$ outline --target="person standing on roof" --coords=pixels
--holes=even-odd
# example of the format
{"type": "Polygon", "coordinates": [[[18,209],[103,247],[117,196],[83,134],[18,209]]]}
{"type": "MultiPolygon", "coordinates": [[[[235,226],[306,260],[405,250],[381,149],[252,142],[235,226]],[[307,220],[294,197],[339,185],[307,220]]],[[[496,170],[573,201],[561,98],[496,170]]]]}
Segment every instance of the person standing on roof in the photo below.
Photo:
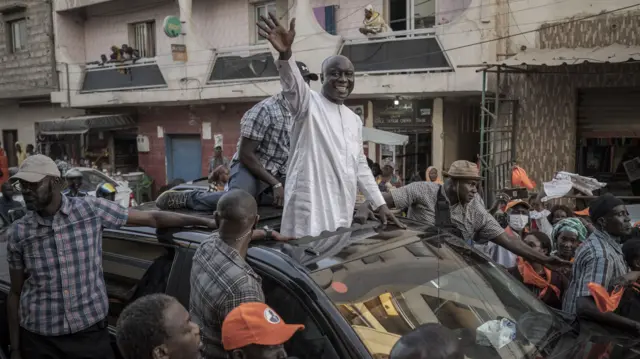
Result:
{"type": "MultiPolygon", "coordinates": [[[[554,268],[568,266],[569,262],[560,259],[554,256],[547,256],[531,248],[519,239],[510,239],[506,232],[486,209],[478,193],[478,184],[481,180],[476,164],[462,160],[452,162],[449,172],[443,172],[447,178],[442,186],[432,182],[415,182],[397,189],[393,189],[388,193],[383,194],[386,203],[391,207],[402,208],[408,208],[408,218],[425,223],[430,226],[449,227],[457,235],[471,244],[484,244],[491,241],[516,255],[530,261],[537,262],[554,268]]],[[[358,220],[362,221],[370,217],[370,213],[365,206],[360,206],[357,216],[358,220]]]]}
{"type": "Polygon", "coordinates": [[[80,189],[83,183],[83,177],[82,172],[77,169],[71,169],[66,172],[65,177],[67,184],[67,188],[62,192],[65,196],[70,197],[83,197],[88,196],[88,193],[80,189]]]}
{"type": "Polygon", "coordinates": [[[102,228],[117,228],[126,224],[159,228],[197,226],[216,228],[215,221],[211,219],[157,211],[145,212],[124,208],[113,202],[101,198],[89,197],[67,197],[60,192],[63,182],[56,164],[47,156],[37,154],[27,158],[12,179],[17,182],[29,212],[10,226],[6,233],[7,249],[11,286],[8,298],[8,319],[11,349],[11,358],[40,358],[63,359],[83,358],[110,359],[114,357],[111,347],[107,326],[108,298],[102,267],[102,228]]]}
{"type": "Polygon", "coordinates": [[[358,188],[377,211],[384,226],[389,220],[404,228],[387,207],[370,169],[363,151],[361,118],[343,104],[354,88],[354,66],[347,57],[338,55],[327,58],[322,65],[322,92],[318,93],[311,90],[300,72],[292,55],[292,47],[295,36],[295,18],[291,21],[289,31],[282,26],[276,16],[270,13],[268,18],[261,16],[262,21],[258,24],[261,36],[269,40],[271,44],[279,53],[278,68],[284,96],[292,113],[291,144],[281,233],[292,237],[317,236],[323,231],[334,231],[341,227],[351,227],[358,188]]]}
{"type": "Polygon", "coordinates": [[[261,285],[261,279],[245,260],[250,241],[260,239],[288,240],[276,232],[265,230],[255,230],[259,219],[255,198],[246,191],[236,189],[224,193],[218,203],[214,217],[219,229],[209,240],[201,244],[194,255],[190,279],[190,307],[193,320],[201,327],[204,359],[225,358],[226,354],[221,341],[221,329],[223,321],[228,314],[241,303],[250,302],[264,302],[264,296],[261,285]]]}
{"type": "MultiPolygon", "coordinates": [[[[292,122],[291,114],[282,92],[260,102],[245,113],[241,121],[240,138],[237,145],[237,150],[232,159],[231,164],[228,188],[245,190],[254,196],[260,205],[269,204],[282,207],[284,200],[284,188],[290,144],[290,130],[292,122]],[[272,195],[266,196],[269,191],[272,195]]],[[[161,194],[156,201],[156,205],[162,209],[176,209],[185,208],[200,211],[215,211],[217,203],[225,192],[209,192],[205,190],[199,191],[168,191],[161,194]]],[[[318,75],[310,72],[307,66],[301,62],[295,62],[306,84],[318,80],[318,75]]]]}

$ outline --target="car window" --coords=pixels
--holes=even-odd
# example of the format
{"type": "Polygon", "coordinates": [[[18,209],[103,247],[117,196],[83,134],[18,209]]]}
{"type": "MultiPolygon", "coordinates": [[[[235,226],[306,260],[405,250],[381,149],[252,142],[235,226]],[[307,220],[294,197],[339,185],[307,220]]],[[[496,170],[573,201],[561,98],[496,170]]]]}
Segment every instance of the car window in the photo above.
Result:
{"type": "Polygon", "coordinates": [[[125,306],[141,296],[148,294],[165,292],[168,278],[174,259],[175,250],[171,247],[131,240],[116,239],[105,237],[103,241],[103,269],[109,300],[109,324],[114,325],[125,306]]]}
{"type": "Polygon", "coordinates": [[[105,182],[109,183],[115,187],[117,187],[117,183],[112,180],[108,177],[98,171],[90,170],[81,171],[83,178],[83,182],[81,188],[81,190],[88,192],[95,191],[97,187],[100,183],[105,182]]]}
{"type": "Polygon", "coordinates": [[[266,303],[278,313],[287,324],[304,324],[305,330],[296,333],[285,345],[288,356],[303,359],[339,359],[330,341],[324,333],[294,294],[274,280],[268,277],[263,275],[263,290],[265,295],[266,303]]]}
{"type": "Polygon", "coordinates": [[[497,265],[468,248],[460,241],[459,246],[450,246],[443,242],[437,245],[417,238],[413,243],[358,257],[312,273],[312,277],[334,303],[373,355],[387,356],[399,338],[422,324],[439,323],[452,330],[465,342],[465,354],[471,358],[525,358],[537,350],[534,344],[539,344],[557,329],[553,313],[541,302],[497,265]],[[491,343],[474,341],[477,331],[505,318],[515,324],[534,323],[535,329],[527,332],[537,334],[538,338],[519,336],[499,347],[493,347],[491,343]]]}

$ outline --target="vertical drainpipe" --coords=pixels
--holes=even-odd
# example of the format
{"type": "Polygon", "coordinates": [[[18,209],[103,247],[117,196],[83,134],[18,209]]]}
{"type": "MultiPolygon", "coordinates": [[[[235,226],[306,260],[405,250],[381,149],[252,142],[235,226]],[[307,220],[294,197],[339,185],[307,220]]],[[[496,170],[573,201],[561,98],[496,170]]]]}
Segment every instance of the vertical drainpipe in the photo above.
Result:
{"type": "Polygon", "coordinates": [[[67,94],[67,106],[70,107],[71,107],[70,94],[70,80],[69,69],[69,65],[68,63],[64,63],[65,65],[66,80],[67,94]]]}
{"type": "Polygon", "coordinates": [[[48,35],[50,47],[50,61],[52,69],[52,82],[51,87],[59,90],[59,81],[55,53],[55,43],[54,20],[54,12],[53,0],[47,0],[46,3],[48,5],[49,27],[49,33],[48,35]]]}

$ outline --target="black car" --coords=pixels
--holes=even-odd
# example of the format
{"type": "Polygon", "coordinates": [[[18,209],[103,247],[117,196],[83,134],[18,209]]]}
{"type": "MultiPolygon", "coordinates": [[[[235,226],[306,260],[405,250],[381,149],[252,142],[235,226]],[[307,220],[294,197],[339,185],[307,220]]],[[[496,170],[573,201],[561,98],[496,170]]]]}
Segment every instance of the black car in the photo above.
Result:
{"type": "MultiPolygon", "coordinates": [[[[437,322],[457,332],[467,358],[596,358],[599,350],[611,352],[610,358],[633,358],[638,355],[633,348],[639,340],[586,322],[576,322],[550,309],[488,258],[459,239],[417,222],[402,219],[408,228],[377,231],[375,222],[286,243],[265,241],[255,243],[248,251],[248,261],[262,278],[266,300],[287,322],[305,324],[305,330],[297,333],[285,346],[290,356],[313,359],[387,358],[392,347],[399,338],[421,324],[437,322]],[[516,325],[516,335],[498,348],[483,341],[476,329],[484,323],[505,318],[516,325]]],[[[158,231],[142,227],[127,227],[116,230],[105,230],[103,237],[103,267],[110,301],[109,324],[113,335],[116,321],[123,308],[138,297],[154,292],[164,292],[177,298],[188,308],[192,259],[198,246],[209,237],[210,231],[191,229],[158,231]]],[[[262,208],[260,225],[278,229],[281,215],[272,209],[262,208]]],[[[4,309],[10,281],[4,257],[0,269],[0,298],[4,309]]],[[[1,314],[0,341],[5,353],[9,342],[5,313],[1,314]]]]}

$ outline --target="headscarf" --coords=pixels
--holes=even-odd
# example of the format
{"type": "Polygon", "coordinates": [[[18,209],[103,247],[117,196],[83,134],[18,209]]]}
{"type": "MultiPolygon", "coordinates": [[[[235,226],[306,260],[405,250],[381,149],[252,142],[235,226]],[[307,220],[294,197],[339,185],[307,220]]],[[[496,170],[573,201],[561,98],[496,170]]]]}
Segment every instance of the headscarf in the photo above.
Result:
{"type": "Polygon", "coordinates": [[[586,228],[578,218],[566,218],[560,221],[553,227],[552,238],[555,243],[557,237],[560,233],[564,231],[568,231],[576,234],[580,242],[582,242],[586,239],[588,232],[586,228]]]}
{"type": "Polygon", "coordinates": [[[425,173],[426,175],[426,181],[428,182],[432,182],[436,183],[441,184],[443,183],[441,179],[440,178],[440,174],[436,167],[435,166],[431,166],[429,167],[428,167],[425,173]],[[435,181],[431,181],[429,174],[433,168],[434,170],[435,168],[437,175],[437,177],[435,181]]]}

